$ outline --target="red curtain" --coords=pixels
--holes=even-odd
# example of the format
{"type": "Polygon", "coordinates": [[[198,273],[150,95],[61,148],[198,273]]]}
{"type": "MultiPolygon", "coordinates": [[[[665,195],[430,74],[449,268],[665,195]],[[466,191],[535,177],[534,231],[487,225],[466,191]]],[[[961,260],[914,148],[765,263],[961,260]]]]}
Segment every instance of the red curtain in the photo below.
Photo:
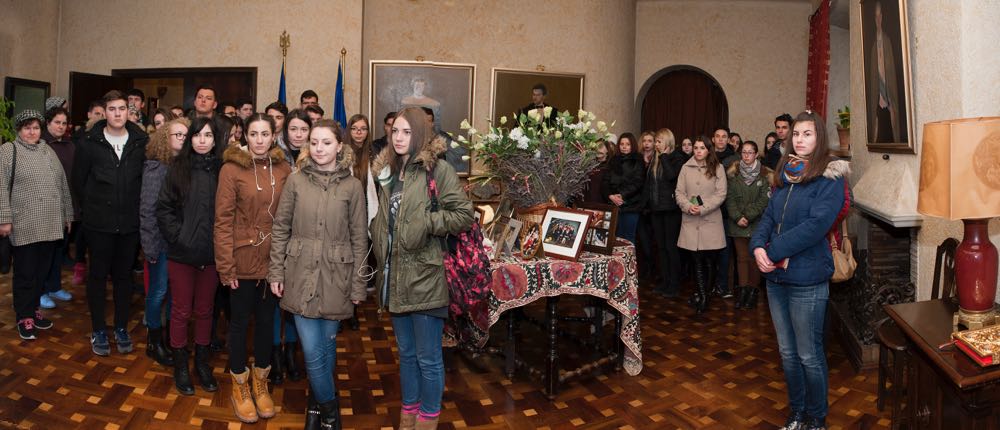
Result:
{"type": "Polygon", "coordinates": [[[649,88],[642,103],[641,126],[643,131],[655,131],[661,128],[669,128],[674,134],[678,145],[684,137],[695,137],[702,134],[709,135],[719,126],[728,126],[728,103],[724,93],[711,77],[697,70],[686,69],[668,72],[656,80],[649,88]]]}
{"type": "Polygon", "coordinates": [[[829,85],[830,49],[830,0],[823,0],[817,10],[810,18],[810,33],[807,78],[807,94],[806,106],[817,113],[821,117],[826,118],[827,100],[829,85]]]}

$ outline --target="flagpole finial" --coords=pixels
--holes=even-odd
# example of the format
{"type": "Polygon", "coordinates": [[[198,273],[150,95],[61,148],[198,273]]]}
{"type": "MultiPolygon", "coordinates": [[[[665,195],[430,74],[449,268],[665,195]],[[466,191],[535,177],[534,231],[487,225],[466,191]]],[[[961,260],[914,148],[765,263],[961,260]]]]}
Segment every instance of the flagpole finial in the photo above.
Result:
{"type": "Polygon", "coordinates": [[[290,46],[290,36],[287,31],[283,31],[280,37],[279,44],[282,49],[282,56],[285,57],[287,56],[287,51],[290,46]]]}
{"type": "Polygon", "coordinates": [[[346,48],[342,48],[341,53],[342,56],[344,56],[348,53],[347,52],[346,48]]]}

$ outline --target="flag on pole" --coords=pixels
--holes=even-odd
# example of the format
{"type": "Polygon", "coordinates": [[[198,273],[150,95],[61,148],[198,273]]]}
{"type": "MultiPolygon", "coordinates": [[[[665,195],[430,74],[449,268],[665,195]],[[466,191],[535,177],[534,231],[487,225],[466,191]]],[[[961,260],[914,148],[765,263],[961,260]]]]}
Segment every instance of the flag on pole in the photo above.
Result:
{"type": "Polygon", "coordinates": [[[344,96],[343,69],[343,57],[338,64],[338,71],[335,94],[335,101],[333,118],[340,123],[341,127],[348,127],[347,123],[346,110],[344,96]]]}
{"type": "Polygon", "coordinates": [[[285,70],[285,63],[283,58],[282,64],[280,78],[278,93],[278,101],[282,103],[287,105],[286,102],[286,93],[285,70]]]}

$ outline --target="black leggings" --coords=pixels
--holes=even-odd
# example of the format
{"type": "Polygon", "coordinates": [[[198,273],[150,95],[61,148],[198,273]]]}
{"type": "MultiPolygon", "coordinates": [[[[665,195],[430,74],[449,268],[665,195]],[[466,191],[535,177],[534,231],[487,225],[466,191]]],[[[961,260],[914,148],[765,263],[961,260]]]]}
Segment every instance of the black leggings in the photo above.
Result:
{"type": "Polygon", "coordinates": [[[233,373],[243,373],[247,367],[247,338],[250,314],[254,315],[255,320],[253,345],[254,359],[254,366],[258,368],[268,368],[271,362],[274,310],[278,299],[273,295],[266,280],[239,280],[239,288],[230,291],[229,350],[229,367],[233,373]]]}
{"type": "Polygon", "coordinates": [[[673,293],[678,292],[680,284],[681,263],[679,249],[677,245],[681,223],[681,213],[676,211],[665,211],[651,213],[653,234],[653,239],[657,244],[657,262],[663,277],[660,287],[664,292],[673,293]]]}
{"type": "Polygon", "coordinates": [[[695,266],[696,283],[700,283],[706,290],[709,294],[716,286],[714,282],[717,274],[717,269],[718,257],[720,250],[700,250],[692,252],[695,266]]]}

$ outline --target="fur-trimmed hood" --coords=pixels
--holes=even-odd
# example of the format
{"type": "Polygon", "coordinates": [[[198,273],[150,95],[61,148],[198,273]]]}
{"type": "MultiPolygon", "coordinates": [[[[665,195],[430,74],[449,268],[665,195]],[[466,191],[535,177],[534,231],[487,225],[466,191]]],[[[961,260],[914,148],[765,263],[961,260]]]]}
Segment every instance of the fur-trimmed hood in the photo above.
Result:
{"type": "MultiPolygon", "coordinates": [[[[350,145],[343,144],[340,156],[338,158],[334,171],[336,177],[341,177],[352,174],[354,163],[354,152],[350,145]]],[[[296,169],[301,172],[308,167],[308,170],[315,170],[314,163],[310,156],[308,145],[303,145],[296,163],[296,169]]]]}
{"type": "Polygon", "coordinates": [[[841,159],[835,159],[829,162],[823,174],[824,177],[835,180],[842,177],[846,178],[851,174],[851,170],[849,161],[841,159]]]}
{"type": "MultiPolygon", "coordinates": [[[[238,145],[231,145],[224,151],[223,158],[224,163],[233,163],[245,168],[251,168],[253,161],[253,157],[248,148],[238,145]]],[[[269,151],[268,156],[272,163],[286,163],[284,151],[275,144],[269,151]]]]}
{"type": "MultiPolygon", "coordinates": [[[[435,166],[439,159],[439,157],[447,151],[447,143],[443,136],[437,135],[427,144],[422,149],[410,163],[422,163],[425,169],[429,171],[435,166]]],[[[371,171],[376,178],[381,179],[388,177],[390,174],[387,169],[389,169],[389,156],[394,150],[390,142],[380,153],[373,162],[371,171]]]]}

